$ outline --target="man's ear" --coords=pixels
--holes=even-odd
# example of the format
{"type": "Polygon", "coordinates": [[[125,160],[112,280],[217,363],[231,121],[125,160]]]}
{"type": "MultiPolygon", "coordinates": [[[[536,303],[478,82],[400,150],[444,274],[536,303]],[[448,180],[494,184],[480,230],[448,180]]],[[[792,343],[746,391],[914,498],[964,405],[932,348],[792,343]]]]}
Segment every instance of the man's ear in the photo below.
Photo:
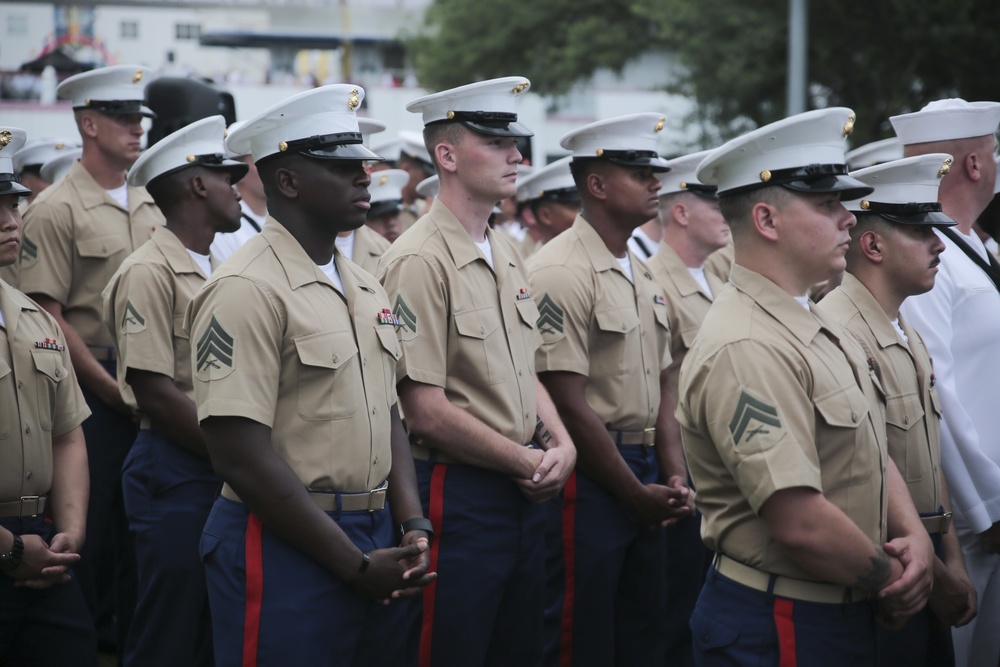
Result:
{"type": "Polygon", "coordinates": [[[756,232],[761,236],[772,241],[777,241],[779,237],[779,226],[781,215],[780,210],[773,205],[765,202],[758,202],[754,206],[750,213],[751,221],[756,232]]]}

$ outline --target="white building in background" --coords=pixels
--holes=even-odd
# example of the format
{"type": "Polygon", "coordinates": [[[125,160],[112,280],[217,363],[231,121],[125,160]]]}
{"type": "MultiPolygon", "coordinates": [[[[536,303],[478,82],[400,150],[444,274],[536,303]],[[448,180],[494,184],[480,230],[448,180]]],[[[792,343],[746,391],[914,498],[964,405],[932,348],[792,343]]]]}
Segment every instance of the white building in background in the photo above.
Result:
{"type": "MultiPolygon", "coordinates": [[[[180,76],[192,75],[210,78],[234,96],[238,117],[246,118],[281,99],[316,84],[347,80],[364,86],[368,94],[362,112],[387,123],[390,131],[421,129],[420,117],[405,111],[405,103],[423,94],[406,54],[402,39],[418,30],[430,0],[269,0],[266,4],[248,0],[125,0],[90,7],[34,2],[10,2],[0,1],[0,122],[26,129],[30,136],[75,136],[76,131],[68,103],[43,104],[38,78],[17,73],[23,63],[33,60],[61,40],[74,43],[69,49],[77,60],[98,65],[134,63],[151,67],[161,75],[180,76]]],[[[560,98],[546,98],[529,93],[518,109],[524,123],[535,131],[534,163],[545,163],[566,153],[557,143],[563,134],[587,122],[638,111],[658,111],[668,116],[660,151],[668,156],[697,148],[698,131],[684,124],[693,107],[689,100],[663,92],[674,68],[666,56],[652,53],[629,64],[620,76],[604,71],[560,98]]]]}

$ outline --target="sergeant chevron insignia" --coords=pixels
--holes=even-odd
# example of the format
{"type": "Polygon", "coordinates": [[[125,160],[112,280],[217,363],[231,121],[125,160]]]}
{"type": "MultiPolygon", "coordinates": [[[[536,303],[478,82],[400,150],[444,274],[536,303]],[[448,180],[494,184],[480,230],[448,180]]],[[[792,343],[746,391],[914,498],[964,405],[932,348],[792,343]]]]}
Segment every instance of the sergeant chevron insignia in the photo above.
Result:
{"type": "Polygon", "coordinates": [[[121,323],[121,332],[126,335],[138,333],[144,331],[146,327],[145,319],[130,300],[127,300],[121,323]]]}
{"type": "Polygon", "coordinates": [[[392,313],[399,322],[399,328],[404,334],[408,333],[415,336],[417,330],[417,315],[408,307],[402,295],[398,293],[392,313]]]}
{"type": "Polygon", "coordinates": [[[230,374],[234,368],[235,339],[228,333],[213,315],[207,328],[197,342],[196,351],[196,374],[199,379],[205,381],[220,379],[230,374]]]}
{"type": "Polygon", "coordinates": [[[755,437],[772,434],[769,428],[780,429],[781,425],[777,409],[773,406],[752,396],[742,389],[729,428],[734,440],[734,446],[738,447],[745,440],[745,444],[750,444],[755,437]],[[752,428],[749,427],[755,422],[752,428]]]}
{"type": "Polygon", "coordinates": [[[537,324],[539,331],[543,334],[551,335],[564,333],[564,310],[555,303],[547,292],[542,298],[538,305],[540,315],[537,324]]]}
{"type": "Polygon", "coordinates": [[[35,261],[38,255],[38,246],[26,236],[23,236],[20,252],[19,261],[23,264],[27,265],[35,261]]]}

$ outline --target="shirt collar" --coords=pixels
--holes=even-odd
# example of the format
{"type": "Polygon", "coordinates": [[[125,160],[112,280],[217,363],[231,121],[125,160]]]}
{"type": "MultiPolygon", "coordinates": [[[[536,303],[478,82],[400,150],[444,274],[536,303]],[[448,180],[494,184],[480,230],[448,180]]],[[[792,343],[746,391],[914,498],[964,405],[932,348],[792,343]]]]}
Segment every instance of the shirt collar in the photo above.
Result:
{"type": "Polygon", "coordinates": [[[827,324],[819,312],[814,310],[807,311],[789,294],[764,276],[738,264],[733,264],[729,280],[736,288],[750,297],[764,310],[787,327],[803,344],[809,345],[821,328],[827,328],[834,332],[827,324]]]}

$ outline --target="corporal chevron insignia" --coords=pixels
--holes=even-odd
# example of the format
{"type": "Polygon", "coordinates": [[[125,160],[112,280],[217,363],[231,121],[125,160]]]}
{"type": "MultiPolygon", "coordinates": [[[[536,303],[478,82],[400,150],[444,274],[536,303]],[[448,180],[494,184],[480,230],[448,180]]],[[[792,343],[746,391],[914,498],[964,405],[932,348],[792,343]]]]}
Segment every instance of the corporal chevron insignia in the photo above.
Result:
{"type": "Polygon", "coordinates": [[[733,437],[734,445],[738,447],[746,435],[746,443],[750,443],[758,435],[767,435],[772,432],[766,427],[781,428],[781,423],[776,408],[752,396],[743,389],[737,403],[729,428],[733,437]],[[753,428],[749,428],[752,422],[756,422],[753,428]]]}
{"type": "Polygon", "coordinates": [[[402,294],[398,294],[393,309],[393,314],[397,319],[404,334],[407,333],[415,335],[417,331],[417,317],[404,300],[402,294]]]}
{"type": "Polygon", "coordinates": [[[207,329],[197,342],[196,355],[196,372],[199,379],[209,381],[224,377],[232,372],[234,360],[234,338],[227,332],[213,315],[207,329]]]}
{"type": "Polygon", "coordinates": [[[24,264],[28,264],[36,260],[38,255],[38,248],[37,244],[31,241],[27,236],[23,236],[20,252],[19,261],[24,264]]]}
{"type": "Polygon", "coordinates": [[[564,310],[555,303],[547,292],[541,300],[538,307],[540,315],[537,324],[539,331],[543,334],[560,334],[564,333],[564,310]]]}
{"type": "Polygon", "coordinates": [[[127,300],[121,323],[121,328],[122,334],[131,334],[138,333],[146,329],[146,324],[145,319],[131,301],[127,300]]]}

